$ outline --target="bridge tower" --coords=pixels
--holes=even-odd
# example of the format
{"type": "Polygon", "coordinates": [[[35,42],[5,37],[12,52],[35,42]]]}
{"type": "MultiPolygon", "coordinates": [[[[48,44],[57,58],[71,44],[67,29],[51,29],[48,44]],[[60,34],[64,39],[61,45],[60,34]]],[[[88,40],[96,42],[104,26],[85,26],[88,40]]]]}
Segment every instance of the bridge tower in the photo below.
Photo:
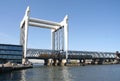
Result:
{"type": "Polygon", "coordinates": [[[66,61],[68,57],[68,16],[66,15],[64,19],[62,20],[64,21],[58,22],[60,23],[51,21],[39,19],[30,17],[30,9],[31,8],[27,7],[25,14],[20,24],[20,43],[23,47],[23,64],[25,63],[26,59],[27,48],[28,36],[28,28],[31,26],[35,27],[39,27],[44,28],[51,29],[51,49],[54,50],[61,50],[66,52],[66,61]]]}

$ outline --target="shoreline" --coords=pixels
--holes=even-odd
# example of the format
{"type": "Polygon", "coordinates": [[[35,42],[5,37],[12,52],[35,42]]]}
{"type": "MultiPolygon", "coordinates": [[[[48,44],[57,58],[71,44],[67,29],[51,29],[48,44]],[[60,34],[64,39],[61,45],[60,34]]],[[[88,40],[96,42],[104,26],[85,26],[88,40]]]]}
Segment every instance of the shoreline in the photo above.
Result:
{"type": "Polygon", "coordinates": [[[0,64],[0,73],[9,72],[19,70],[31,68],[33,68],[33,65],[29,64],[25,65],[21,64],[12,65],[8,65],[0,64]]]}

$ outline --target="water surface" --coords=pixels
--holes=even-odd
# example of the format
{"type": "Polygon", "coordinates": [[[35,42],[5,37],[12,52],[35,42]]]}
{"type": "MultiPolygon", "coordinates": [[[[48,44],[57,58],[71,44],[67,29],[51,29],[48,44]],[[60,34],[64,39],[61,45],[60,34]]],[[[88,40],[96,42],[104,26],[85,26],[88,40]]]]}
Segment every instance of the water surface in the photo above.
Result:
{"type": "Polygon", "coordinates": [[[70,66],[60,67],[54,67],[50,66],[52,67],[40,66],[35,66],[34,68],[22,70],[6,73],[4,73],[0,74],[0,81],[120,81],[120,65],[90,65],[86,66],[76,66],[68,67],[70,66]]]}

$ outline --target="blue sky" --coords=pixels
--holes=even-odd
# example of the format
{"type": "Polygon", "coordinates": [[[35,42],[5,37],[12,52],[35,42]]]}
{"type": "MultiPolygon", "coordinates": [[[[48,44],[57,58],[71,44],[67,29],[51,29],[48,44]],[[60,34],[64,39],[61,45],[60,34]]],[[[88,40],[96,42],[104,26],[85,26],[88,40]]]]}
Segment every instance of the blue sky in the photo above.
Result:
{"type": "MultiPolygon", "coordinates": [[[[31,17],[32,17],[49,20],[58,22],[62,21],[65,15],[68,14],[69,18],[69,49],[71,50],[100,51],[110,51],[114,52],[118,50],[119,52],[120,50],[120,0],[1,0],[0,5],[0,43],[15,44],[19,44],[20,38],[20,28],[19,26],[24,14],[27,7],[29,4],[31,11],[31,17]]],[[[28,47],[32,48],[36,48],[45,49],[45,48],[50,49],[51,47],[51,30],[39,28],[31,27],[29,29],[28,43],[28,47]]]]}

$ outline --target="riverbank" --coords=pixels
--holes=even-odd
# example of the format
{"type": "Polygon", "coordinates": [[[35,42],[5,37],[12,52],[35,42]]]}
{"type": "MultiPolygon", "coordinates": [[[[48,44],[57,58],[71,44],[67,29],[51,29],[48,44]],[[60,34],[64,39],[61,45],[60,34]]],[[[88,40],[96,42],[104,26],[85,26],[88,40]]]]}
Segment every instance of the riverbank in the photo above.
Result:
{"type": "Polygon", "coordinates": [[[17,64],[8,62],[9,63],[4,64],[0,64],[0,73],[13,71],[18,70],[30,68],[34,67],[33,66],[32,64],[24,64],[26,65],[21,64],[17,64]]]}

